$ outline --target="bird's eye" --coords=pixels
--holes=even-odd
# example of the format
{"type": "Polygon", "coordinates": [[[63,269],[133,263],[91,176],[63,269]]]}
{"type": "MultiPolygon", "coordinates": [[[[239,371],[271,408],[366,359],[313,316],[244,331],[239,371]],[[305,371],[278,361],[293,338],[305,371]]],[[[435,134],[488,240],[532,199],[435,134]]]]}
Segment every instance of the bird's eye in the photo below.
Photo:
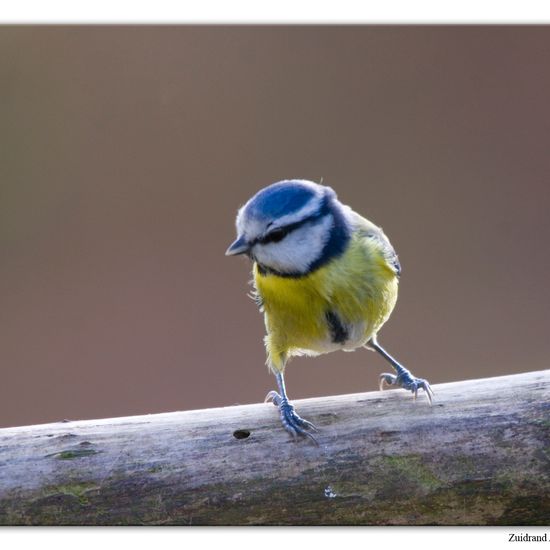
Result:
{"type": "Polygon", "coordinates": [[[261,241],[262,244],[275,243],[279,242],[288,234],[289,230],[283,227],[284,228],[279,228],[272,231],[264,237],[261,241]]]}

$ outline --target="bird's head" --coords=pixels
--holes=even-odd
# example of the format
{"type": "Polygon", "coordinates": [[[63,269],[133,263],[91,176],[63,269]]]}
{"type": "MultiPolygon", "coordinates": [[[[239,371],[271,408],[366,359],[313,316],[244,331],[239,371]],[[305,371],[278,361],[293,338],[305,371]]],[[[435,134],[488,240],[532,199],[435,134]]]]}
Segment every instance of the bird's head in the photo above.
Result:
{"type": "Polygon", "coordinates": [[[257,263],[261,269],[278,275],[295,277],[304,275],[319,267],[344,251],[349,239],[350,231],[344,208],[337,199],[335,192],[329,187],[304,180],[285,180],[271,185],[261,190],[248,201],[239,211],[236,219],[237,238],[226,251],[226,255],[246,254],[257,263]]]}

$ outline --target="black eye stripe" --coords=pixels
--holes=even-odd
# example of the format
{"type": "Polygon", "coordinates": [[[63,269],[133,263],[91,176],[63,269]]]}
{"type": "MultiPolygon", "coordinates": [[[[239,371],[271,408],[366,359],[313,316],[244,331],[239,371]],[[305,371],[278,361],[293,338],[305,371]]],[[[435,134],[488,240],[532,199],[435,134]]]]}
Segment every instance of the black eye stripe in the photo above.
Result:
{"type": "Polygon", "coordinates": [[[277,228],[265,235],[252,241],[251,246],[258,243],[261,244],[267,244],[273,242],[278,242],[291,232],[306,224],[320,219],[329,213],[328,200],[325,198],[319,210],[314,214],[304,219],[282,227],[277,228]]]}
{"type": "Polygon", "coordinates": [[[288,226],[275,229],[259,240],[260,244],[265,244],[273,242],[280,242],[291,230],[291,226],[288,226]]]}
{"type": "Polygon", "coordinates": [[[283,227],[277,228],[273,230],[269,233],[263,237],[257,240],[260,244],[266,244],[272,242],[279,242],[287,235],[291,232],[307,223],[315,220],[320,217],[316,215],[283,227]]]}

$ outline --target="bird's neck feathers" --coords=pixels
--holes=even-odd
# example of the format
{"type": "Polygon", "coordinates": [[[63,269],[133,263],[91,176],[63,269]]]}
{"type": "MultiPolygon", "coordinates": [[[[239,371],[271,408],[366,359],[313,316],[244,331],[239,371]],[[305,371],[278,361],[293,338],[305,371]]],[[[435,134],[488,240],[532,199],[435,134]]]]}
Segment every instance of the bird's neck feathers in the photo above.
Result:
{"type": "Polygon", "coordinates": [[[316,214],[304,220],[304,224],[294,230],[291,243],[277,251],[277,256],[261,258],[255,258],[259,275],[264,276],[274,276],[290,278],[300,278],[308,275],[344,253],[349,243],[351,236],[351,225],[345,213],[345,207],[331,197],[327,196],[316,214]]]}

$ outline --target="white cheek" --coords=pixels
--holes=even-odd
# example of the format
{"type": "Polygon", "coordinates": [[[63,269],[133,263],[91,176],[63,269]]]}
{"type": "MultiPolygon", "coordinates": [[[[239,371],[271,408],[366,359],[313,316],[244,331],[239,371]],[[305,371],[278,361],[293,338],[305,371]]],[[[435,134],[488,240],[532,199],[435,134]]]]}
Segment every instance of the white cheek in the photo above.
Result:
{"type": "Polygon", "coordinates": [[[315,224],[307,224],[291,233],[278,243],[270,243],[266,245],[255,245],[254,254],[259,263],[282,273],[307,272],[309,266],[319,259],[330,234],[330,230],[333,223],[332,216],[328,215],[315,224]]]}

